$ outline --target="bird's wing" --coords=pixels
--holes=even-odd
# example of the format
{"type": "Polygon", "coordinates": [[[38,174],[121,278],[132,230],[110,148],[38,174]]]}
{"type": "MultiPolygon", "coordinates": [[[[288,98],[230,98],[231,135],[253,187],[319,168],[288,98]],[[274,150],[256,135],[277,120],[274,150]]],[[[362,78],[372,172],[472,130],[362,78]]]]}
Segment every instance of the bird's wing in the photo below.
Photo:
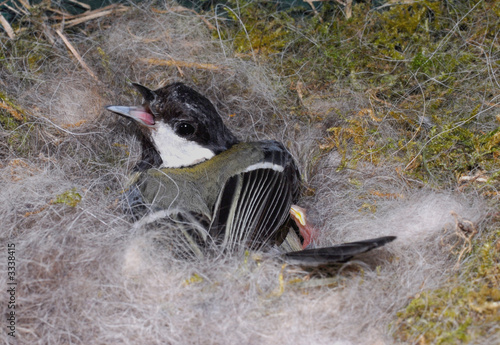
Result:
{"type": "Polygon", "coordinates": [[[156,243],[169,250],[176,258],[183,259],[199,259],[205,257],[205,248],[207,244],[208,236],[207,230],[209,221],[204,215],[190,212],[180,209],[172,209],[168,210],[161,210],[149,213],[134,224],[134,228],[153,234],[156,243]]]}
{"type": "Polygon", "coordinates": [[[376,238],[355,242],[346,243],[329,247],[302,250],[298,251],[290,252],[283,254],[284,259],[288,262],[297,264],[314,265],[337,263],[346,262],[354,256],[382,246],[396,239],[395,235],[376,238]]]}
{"type": "Polygon", "coordinates": [[[255,249],[281,241],[284,237],[281,231],[283,225],[289,218],[290,207],[297,197],[299,185],[298,171],[290,154],[281,144],[274,142],[262,142],[260,148],[264,154],[262,159],[227,179],[215,202],[210,234],[224,249],[232,250],[240,245],[255,249]]]}
{"type": "Polygon", "coordinates": [[[123,192],[122,205],[125,214],[129,215],[136,228],[141,228],[147,231],[160,231],[156,242],[161,243],[179,258],[200,258],[204,256],[204,248],[210,239],[208,231],[211,220],[208,212],[203,212],[202,208],[195,209],[186,206],[185,198],[179,203],[174,203],[176,193],[166,193],[167,189],[172,192],[175,186],[174,180],[165,174],[165,178],[153,178],[147,174],[135,172],[130,180],[130,186],[123,192]]]}

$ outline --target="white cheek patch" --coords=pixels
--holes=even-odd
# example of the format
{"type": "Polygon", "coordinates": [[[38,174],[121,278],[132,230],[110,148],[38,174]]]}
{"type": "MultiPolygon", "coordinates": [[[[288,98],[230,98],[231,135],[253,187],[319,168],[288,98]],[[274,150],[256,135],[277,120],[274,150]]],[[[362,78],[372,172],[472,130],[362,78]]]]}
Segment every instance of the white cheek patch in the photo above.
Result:
{"type": "Polygon", "coordinates": [[[214,153],[210,150],[193,141],[190,141],[177,135],[169,125],[158,121],[151,132],[152,138],[157,150],[161,157],[163,162],[162,167],[169,168],[175,168],[189,166],[209,159],[213,157],[214,153]]]}

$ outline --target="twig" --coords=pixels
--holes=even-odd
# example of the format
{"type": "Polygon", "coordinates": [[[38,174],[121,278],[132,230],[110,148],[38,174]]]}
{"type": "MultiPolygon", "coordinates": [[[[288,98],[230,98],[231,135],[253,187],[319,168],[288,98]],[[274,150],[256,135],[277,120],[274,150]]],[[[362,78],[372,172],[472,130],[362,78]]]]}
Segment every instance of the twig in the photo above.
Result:
{"type": "Polygon", "coordinates": [[[313,3],[314,0],[304,0],[305,2],[309,4],[313,11],[315,16],[318,17],[319,20],[322,24],[323,22],[323,21],[316,9],[313,3]]]}
{"type": "Polygon", "coordinates": [[[101,9],[99,10],[87,12],[85,13],[86,15],[82,17],[71,20],[66,22],[65,26],[67,27],[71,27],[82,23],[86,21],[87,21],[101,17],[106,16],[115,12],[124,12],[129,10],[129,8],[125,6],[113,6],[116,8],[105,10],[101,9]]]}
{"type": "Polygon", "coordinates": [[[14,32],[12,28],[8,22],[3,16],[0,12],[0,22],[10,39],[14,39],[15,37],[14,32]]]}
{"type": "Polygon", "coordinates": [[[23,14],[26,15],[29,13],[24,9],[19,8],[19,6],[18,5],[14,3],[16,6],[17,10],[13,7],[8,5],[9,4],[5,3],[1,4],[13,12],[19,15],[23,14]]]}
{"type": "Polygon", "coordinates": [[[91,10],[91,6],[87,4],[74,0],[68,0],[68,1],[81,7],[88,10],[91,10]]]}
{"type": "Polygon", "coordinates": [[[215,71],[221,70],[222,68],[216,65],[203,63],[188,62],[176,60],[172,59],[170,60],[151,58],[141,58],[140,60],[147,63],[154,65],[161,66],[171,66],[191,68],[201,69],[215,71]]]}
{"type": "Polygon", "coordinates": [[[124,9],[124,8],[128,9],[128,7],[120,4],[112,4],[95,10],[89,11],[72,16],[75,18],[84,17],[94,13],[96,13],[109,10],[112,9],[118,8],[120,9],[124,9]]]}
{"type": "Polygon", "coordinates": [[[345,11],[346,19],[350,19],[352,16],[352,4],[353,0],[346,0],[345,11]]]}
{"type": "Polygon", "coordinates": [[[63,33],[58,29],[56,31],[67,47],[75,57],[81,65],[89,74],[94,80],[99,81],[97,77],[93,72],[86,64],[83,60],[81,56],[76,50],[63,33]]]}
{"type": "Polygon", "coordinates": [[[50,7],[48,7],[47,10],[48,11],[58,14],[60,16],[55,16],[52,18],[58,19],[62,19],[64,18],[69,19],[75,17],[75,16],[68,13],[64,11],[50,7]]]}
{"type": "Polygon", "coordinates": [[[69,28],[90,20],[109,15],[114,11],[110,10],[107,10],[109,11],[105,11],[98,13],[94,13],[89,15],[85,17],[75,19],[68,21],[65,23],[65,27],[69,28]]]}
{"type": "Polygon", "coordinates": [[[109,11],[111,10],[116,10],[119,12],[123,12],[128,11],[129,7],[122,5],[113,4],[108,6],[94,10],[74,15],[64,13],[51,8],[49,8],[49,10],[59,14],[59,16],[53,16],[52,18],[59,20],[66,19],[64,20],[68,20],[70,19],[75,20],[81,18],[87,18],[89,21],[88,17],[93,15],[97,13],[106,12],[106,14],[113,13],[109,11]]]}
{"type": "Polygon", "coordinates": [[[19,0],[19,1],[25,8],[29,10],[30,8],[31,10],[31,6],[28,1],[24,0],[19,0]]]}

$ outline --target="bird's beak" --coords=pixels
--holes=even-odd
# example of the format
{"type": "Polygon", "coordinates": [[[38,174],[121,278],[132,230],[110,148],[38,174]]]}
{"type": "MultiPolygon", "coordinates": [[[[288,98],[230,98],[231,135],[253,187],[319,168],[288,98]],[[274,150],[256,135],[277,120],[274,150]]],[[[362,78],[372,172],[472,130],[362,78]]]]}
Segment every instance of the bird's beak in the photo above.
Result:
{"type": "Polygon", "coordinates": [[[107,109],[119,115],[124,116],[133,120],[144,126],[149,127],[153,126],[155,123],[154,116],[144,108],[140,107],[116,106],[108,106],[107,109]]]}
{"type": "Polygon", "coordinates": [[[290,211],[290,213],[292,217],[296,222],[299,225],[304,226],[307,224],[306,219],[305,209],[302,208],[296,205],[292,205],[290,211]]]}
{"type": "Polygon", "coordinates": [[[295,222],[298,228],[301,235],[304,239],[303,245],[303,249],[305,249],[314,242],[318,235],[318,231],[314,227],[314,226],[307,221],[306,210],[296,205],[292,205],[290,209],[290,214],[292,218],[295,222]]]}

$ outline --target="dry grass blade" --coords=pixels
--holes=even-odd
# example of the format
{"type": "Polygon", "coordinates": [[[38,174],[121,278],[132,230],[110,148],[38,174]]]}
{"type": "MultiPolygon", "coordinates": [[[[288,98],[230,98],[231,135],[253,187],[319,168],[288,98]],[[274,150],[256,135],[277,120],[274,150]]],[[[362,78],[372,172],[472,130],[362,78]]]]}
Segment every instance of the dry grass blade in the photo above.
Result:
{"type": "Polygon", "coordinates": [[[74,47],[60,30],[56,30],[56,31],[59,36],[63,41],[67,47],[75,57],[83,68],[87,71],[94,80],[99,81],[97,77],[93,72],[83,60],[83,59],[76,49],[74,47]]]}
{"type": "Polygon", "coordinates": [[[67,0],[72,3],[88,10],[91,10],[91,6],[87,4],[74,0],[67,0]]]}
{"type": "Polygon", "coordinates": [[[65,26],[68,27],[72,27],[87,21],[105,16],[106,16],[112,13],[114,11],[110,10],[106,10],[108,11],[103,11],[99,13],[94,13],[86,16],[82,18],[79,18],[68,21],[65,26]]]}
{"type": "Polygon", "coordinates": [[[72,27],[87,21],[98,18],[106,16],[118,12],[125,12],[129,10],[129,8],[125,6],[119,5],[113,5],[98,10],[87,12],[77,18],[71,20],[66,23],[65,27],[72,27]]]}
{"type": "Polygon", "coordinates": [[[17,8],[16,10],[14,7],[10,6],[5,2],[1,4],[11,11],[17,14],[18,15],[24,14],[25,15],[29,13],[24,9],[18,7],[20,6],[16,6],[17,8]]]}
{"type": "Polygon", "coordinates": [[[28,1],[24,0],[19,0],[19,1],[25,8],[29,10],[30,8],[31,10],[31,6],[28,1]]]}
{"type": "Polygon", "coordinates": [[[53,7],[48,7],[47,10],[48,11],[58,14],[60,16],[54,16],[54,19],[64,19],[62,18],[69,19],[75,17],[75,15],[72,15],[67,12],[63,11],[59,9],[51,8],[53,7]]]}
{"type": "Polygon", "coordinates": [[[219,71],[223,70],[223,68],[213,64],[189,62],[176,60],[173,59],[169,60],[153,58],[141,58],[140,60],[144,62],[152,65],[161,66],[171,66],[191,68],[207,70],[215,71],[219,71]]]}
{"type": "Polygon", "coordinates": [[[12,28],[6,19],[0,14],[0,23],[1,23],[3,27],[10,39],[14,39],[15,37],[15,36],[14,32],[12,28]]]}

